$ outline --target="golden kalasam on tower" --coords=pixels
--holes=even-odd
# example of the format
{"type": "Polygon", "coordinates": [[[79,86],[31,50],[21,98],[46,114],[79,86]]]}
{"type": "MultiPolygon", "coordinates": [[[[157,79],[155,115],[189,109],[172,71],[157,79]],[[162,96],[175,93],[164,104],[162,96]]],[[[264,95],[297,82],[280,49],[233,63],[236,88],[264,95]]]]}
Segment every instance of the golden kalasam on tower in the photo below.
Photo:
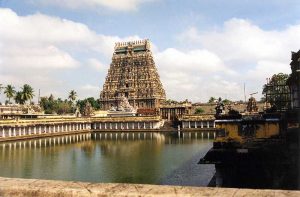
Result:
{"type": "Polygon", "coordinates": [[[122,97],[126,97],[131,105],[137,108],[159,108],[160,104],[165,101],[166,97],[160,78],[155,65],[150,47],[150,40],[137,40],[139,41],[123,42],[119,42],[115,44],[115,46],[111,64],[100,95],[100,103],[103,110],[107,110],[113,107],[118,107],[122,97]]]}

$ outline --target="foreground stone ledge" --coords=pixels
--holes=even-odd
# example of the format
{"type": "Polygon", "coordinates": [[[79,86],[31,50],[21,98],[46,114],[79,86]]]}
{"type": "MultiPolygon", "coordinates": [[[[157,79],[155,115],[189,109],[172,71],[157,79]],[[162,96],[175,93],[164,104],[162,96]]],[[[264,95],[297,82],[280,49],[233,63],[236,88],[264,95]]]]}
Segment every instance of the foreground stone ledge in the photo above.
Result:
{"type": "Polygon", "coordinates": [[[65,181],[42,180],[38,179],[30,179],[8,178],[0,177],[0,196],[15,196],[19,197],[26,196],[42,196],[53,197],[57,196],[61,197],[92,196],[115,196],[119,197],[152,196],[236,196],[234,197],[243,196],[252,196],[254,197],[261,196],[265,197],[270,196],[278,197],[285,196],[293,196],[297,197],[300,196],[300,191],[278,190],[265,190],[247,189],[225,188],[192,187],[178,186],[165,186],[157,185],[135,184],[100,183],[77,182],[65,181]]]}

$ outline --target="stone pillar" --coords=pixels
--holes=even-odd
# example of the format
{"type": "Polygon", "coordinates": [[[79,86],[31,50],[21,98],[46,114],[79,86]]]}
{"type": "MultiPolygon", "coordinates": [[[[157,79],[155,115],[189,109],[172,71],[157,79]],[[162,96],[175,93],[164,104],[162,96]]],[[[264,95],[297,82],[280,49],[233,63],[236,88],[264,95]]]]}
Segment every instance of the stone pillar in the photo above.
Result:
{"type": "Polygon", "coordinates": [[[100,131],[102,128],[102,123],[100,121],[99,126],[100,131]]]}
{"type": "Polygon", "coordinates": [[[191,128],[191,125],[189,120],[188,123],[188,128],[191,128]]]}
{"type": "Polygon", "coordinates": [[[12,136],[11,131],[11,126],[9,129],[9,137],[11,137],[12,136]]]}
{"type": "Polygon", "coordinates": [[[203,128],[203,121],[201,121],[201,128],[203,128]]]}
{"type": "Polygon", "coordinates": [[[127,121],[126,126],[127,131],[129,128],[129,123],[127,121]]]}
{"type": "Polygon", "coordinates": [[[183,130],[185,127],[185,123],[186,122],[182,121],[182,126],[183,130]]]}
{"type": "Polygon", "coordinates": [[[197,121],[195,121],[194,125],[195,123],[195,128],[199,128],[197,126],[197,121]]]}
{"type": "Polygon", "coordinates": [[[104,126],[105,131],[107,129],[107,125],[105,121],[104,126]]]}
{"type": "Polygon", "coordinates": [[[23,130],[23,135],[26,135],[26,127],[24,125],[23,130]]]}
{"type": "Polygon", "coordinates": [[[215,122],[214,120],[213,122],[213,128],[215,128],[216,127],[215,122]]]}
{"type": "Polygon", "coordinates": [[[53,127],[53,131],[55,134],[56,130],[56,125],[54,123],[53,127]]]}
{"type": "Polygon", "coordinates": [[[135,127],[135,122],[132,122],[132,128],[134,131],[135,127]]]}
{"type": "Polygon", "coordinates": [[[19,127],[16,127],[15,132],[15,136],[18,136],[19,134],[19,127]]]}
{"type": "Polygon", "coordinates": [[[35,125],[34,127],[34,134],[36,135],[37,134],[36,127],[35,125]]]}
{"type": "Polygon", "coordinates": [[[144,121],[143,128],[146,129],[146,123],[144,121]]]}
{"type": "Polygon", "coordinates": [[[209,125],[209,121],[207,121],[207,128],[211,127],[209,125]]]}
{"type": "Polygon", "coordinates": [[[118,123],[116,121],[115,126],[116,131],[118,128],[118,123]]]}
{"type": "Polygon", "coordinates": [[[140,129],[140,125],[138,121],[138,129],[140,129]]]}
{"type": "Polygon", "coordinates": [[[112,123],[110,122],[109,124],[109,128],[112,129],[112,123]]]}
{"type": "Polygon", "coordinates": [[[76,123],[76,130],[78,130],[79,126],[78,128],[78,123],[76,123]]]}
{"type": "Polygon", "coordinates": [[[2,137],[5,137],[5,130],[2,126],[2,137]]]}
{"type": "Polygon", "coordinates": [[[16,136],[16,128],[14,126],[13,131],[13,136],[16,136]]]}
{"type": "Polygon", "coordinates": [[[40,135],[42,131],[41,126],[40,124],[39,129],[39,133],[40,135]]]}

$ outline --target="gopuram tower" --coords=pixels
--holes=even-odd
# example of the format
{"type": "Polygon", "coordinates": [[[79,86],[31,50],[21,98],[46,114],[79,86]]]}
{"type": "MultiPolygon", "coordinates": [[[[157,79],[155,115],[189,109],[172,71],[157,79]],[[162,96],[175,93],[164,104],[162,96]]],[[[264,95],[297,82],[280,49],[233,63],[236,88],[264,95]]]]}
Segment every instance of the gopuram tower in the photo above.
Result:
{"type": "Polygon", "coordinates": [[[111,64],[102,90],[100,94],[100,103],[103,110],[107,110],[114,106],[114,107],[118,107],[122,97],[126,97],[128,100],[131,106],[139,108],[146,108],[151,109],[158,108],[161,102],[165,101],[166,97],[165,93],[152,56],[152,52],[150,50],[150,44],[149,40],[139,40],[137,41],[116,43],[115,46],[111,64]]]}

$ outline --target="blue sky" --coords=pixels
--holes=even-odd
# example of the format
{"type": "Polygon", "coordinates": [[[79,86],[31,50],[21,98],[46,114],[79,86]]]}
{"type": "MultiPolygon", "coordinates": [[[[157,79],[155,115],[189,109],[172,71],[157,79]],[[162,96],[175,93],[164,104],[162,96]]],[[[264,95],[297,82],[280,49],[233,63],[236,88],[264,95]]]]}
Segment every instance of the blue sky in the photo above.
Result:
{"type": "MultiPolygon", "coordinates": [[[[0,0],[0,75],[1,83],[5,85],[12,84],[18,87],[25,83],[31,84],[36,90],[41,89],[42,97],[52,93],[57,97],[66,98],[69,91],[74,88],[78,93],[79,98],[90,96],[98,97],[111,60],[112,52],[115,42],[137,39],[149,38],[152,43],[153,54],[164,87],[168,98],[179,100],[187,99],[197,102],[206,102],[210,96],[227,98],[235,100],[243,99],[243,84],[246,83],[247,94],[254,92],[260,92],[265,79],[275,73],[282,72],[289,73],[290,52],[300,50],[300,22],[299,17],[300,3],[295,0],[267,0],[263,1],[253,0],[191,0],[187,1],[163,0],[11,0],[0,0]]],[[[5,100],[2,94],[0,100],[5,100]]],[[[257,99],[262,95],[258,94],[257,99]]]]}

